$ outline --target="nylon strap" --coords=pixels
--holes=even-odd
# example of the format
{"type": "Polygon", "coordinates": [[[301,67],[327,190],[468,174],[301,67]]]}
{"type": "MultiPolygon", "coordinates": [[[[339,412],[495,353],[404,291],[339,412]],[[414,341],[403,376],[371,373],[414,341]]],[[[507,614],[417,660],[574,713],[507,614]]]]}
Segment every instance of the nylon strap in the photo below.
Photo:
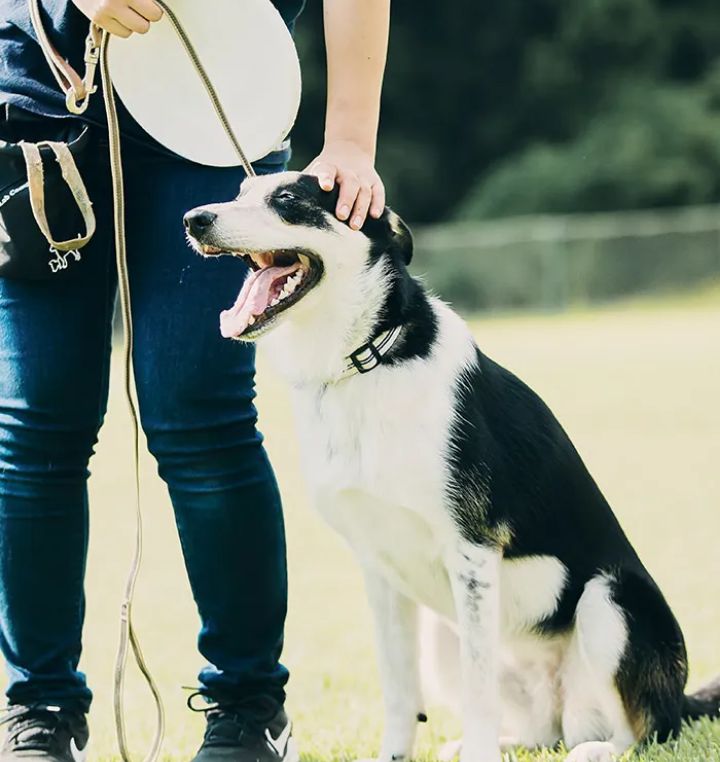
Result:
{"type": "Polygon", "coordinates": [[[36,144],[21,141],[20,145],[25,159],[30,201],[34,217],[39,228],[51,246],[60,251],[65,252],[81,248],[87,244],[94,234],[96,227],[96,220],[86,188],[67,144],[53,141],[44,141],[36,144]],[[80,235],[76,238],[63,241],[54,241],[47,217],[45,197],[44,171],[40,147],[48,146],[53,152],[61,168],[62,176],[71,192],[84,221],[85,227],[85,235],[80,235]]]}
{"type": "Polygon", "coordinates": [[[30,18],[41,48],[50,69],[60,88],[66,96],[66,106],[71,113],[80,114],[85,112],[89,103],[89,96],[95,92],[97,88],[94,83],[98,61],[101,30],[93,24],[87,39],[84,59],[86,66],[84,77],[80,77],[73,67],[65,60],[52,43],[45,29],[42,19],[39,0],[28,0],[30,18]]]}

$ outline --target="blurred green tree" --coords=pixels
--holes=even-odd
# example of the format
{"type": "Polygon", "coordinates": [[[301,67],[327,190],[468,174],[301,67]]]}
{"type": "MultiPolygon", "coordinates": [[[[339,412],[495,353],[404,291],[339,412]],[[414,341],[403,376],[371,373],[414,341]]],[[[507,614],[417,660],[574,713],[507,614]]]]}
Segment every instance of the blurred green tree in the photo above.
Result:
{"type": "MultiPolygon", "coordinates": [[[[720,14],[711,0],[454,0],[448,3],[394,1],[390,55],[384,97],[378,162],[392,203],[414,222],[430,222],[454,216],[483,217],[530,212],[592,210],[720,201],[720,74],[715,64],[720,54],[720,14]]],[[[298,27],[297,37],[303,65],[306,94],[294,134],[296,166],[302,166],[320,147],[324,109],[324,60],[320,1],[313,0],[298,27]]]]}

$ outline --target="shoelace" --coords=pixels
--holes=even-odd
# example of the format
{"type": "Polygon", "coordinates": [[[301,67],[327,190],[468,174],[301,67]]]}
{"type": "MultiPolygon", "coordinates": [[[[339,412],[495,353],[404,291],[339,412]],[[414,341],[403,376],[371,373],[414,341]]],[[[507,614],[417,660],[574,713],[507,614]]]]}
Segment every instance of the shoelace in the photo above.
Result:
{"type": "Polygon", "coordinates": [[[47,751],[57,742],[57,731],[61,728],[71,736],[70,719],[67,712],[58,707],[40,704],[25,706],[9,707],[0,718],[0,725],[9,725],[6,743],[17,749],[47,751]]]}
{"type": "Polygon", "coordinates": [[[208,725],[205,735],[204,744],[212,746],[247,745],[258,740],[262,740],[267,726],[280,710],[282,706],[271,695],[257,695],[246,699],[227,701],[217,701],[203,691],[195,691],[187,698],[187,706],[192,711],[206,714],[208,725]],[[195,701],[199,696],[204,703],[198,705],[195,701]]]}

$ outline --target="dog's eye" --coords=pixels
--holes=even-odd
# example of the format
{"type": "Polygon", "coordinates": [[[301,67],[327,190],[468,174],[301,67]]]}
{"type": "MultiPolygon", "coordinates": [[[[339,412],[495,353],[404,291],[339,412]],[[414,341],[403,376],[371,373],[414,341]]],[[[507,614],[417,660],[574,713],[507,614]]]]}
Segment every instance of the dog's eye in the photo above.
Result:
{"type": "Polygon", "coordinates": [[[298,196],[290,190],[282,190],[277,193],[276,198],[282,201],[293,201],[298,200],[298,196]]]}

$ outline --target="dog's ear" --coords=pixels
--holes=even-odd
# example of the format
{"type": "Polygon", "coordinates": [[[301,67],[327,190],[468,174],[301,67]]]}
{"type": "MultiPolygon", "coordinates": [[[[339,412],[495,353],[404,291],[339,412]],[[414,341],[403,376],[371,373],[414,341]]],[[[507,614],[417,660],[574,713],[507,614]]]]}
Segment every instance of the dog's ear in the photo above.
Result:
{"type": "Polygon", "coordinates": [[[391,245],[401,260],[405,265],[409,265],[412,259],[414,247],[413,236],[407,224],[390,208],[386,208],[385,214],[390,231],[391,241],[391,245]]]}
{"type": "Polygon", "coordinates": [[[376,256],[387,254],[400,264],[409,265],[413,255],[413,239],[410,229],[398,215],[390,207],[385,207],[383,214],[377,219],[368,215],[361,230],[373,243],[373,249],[376,256]]]}

